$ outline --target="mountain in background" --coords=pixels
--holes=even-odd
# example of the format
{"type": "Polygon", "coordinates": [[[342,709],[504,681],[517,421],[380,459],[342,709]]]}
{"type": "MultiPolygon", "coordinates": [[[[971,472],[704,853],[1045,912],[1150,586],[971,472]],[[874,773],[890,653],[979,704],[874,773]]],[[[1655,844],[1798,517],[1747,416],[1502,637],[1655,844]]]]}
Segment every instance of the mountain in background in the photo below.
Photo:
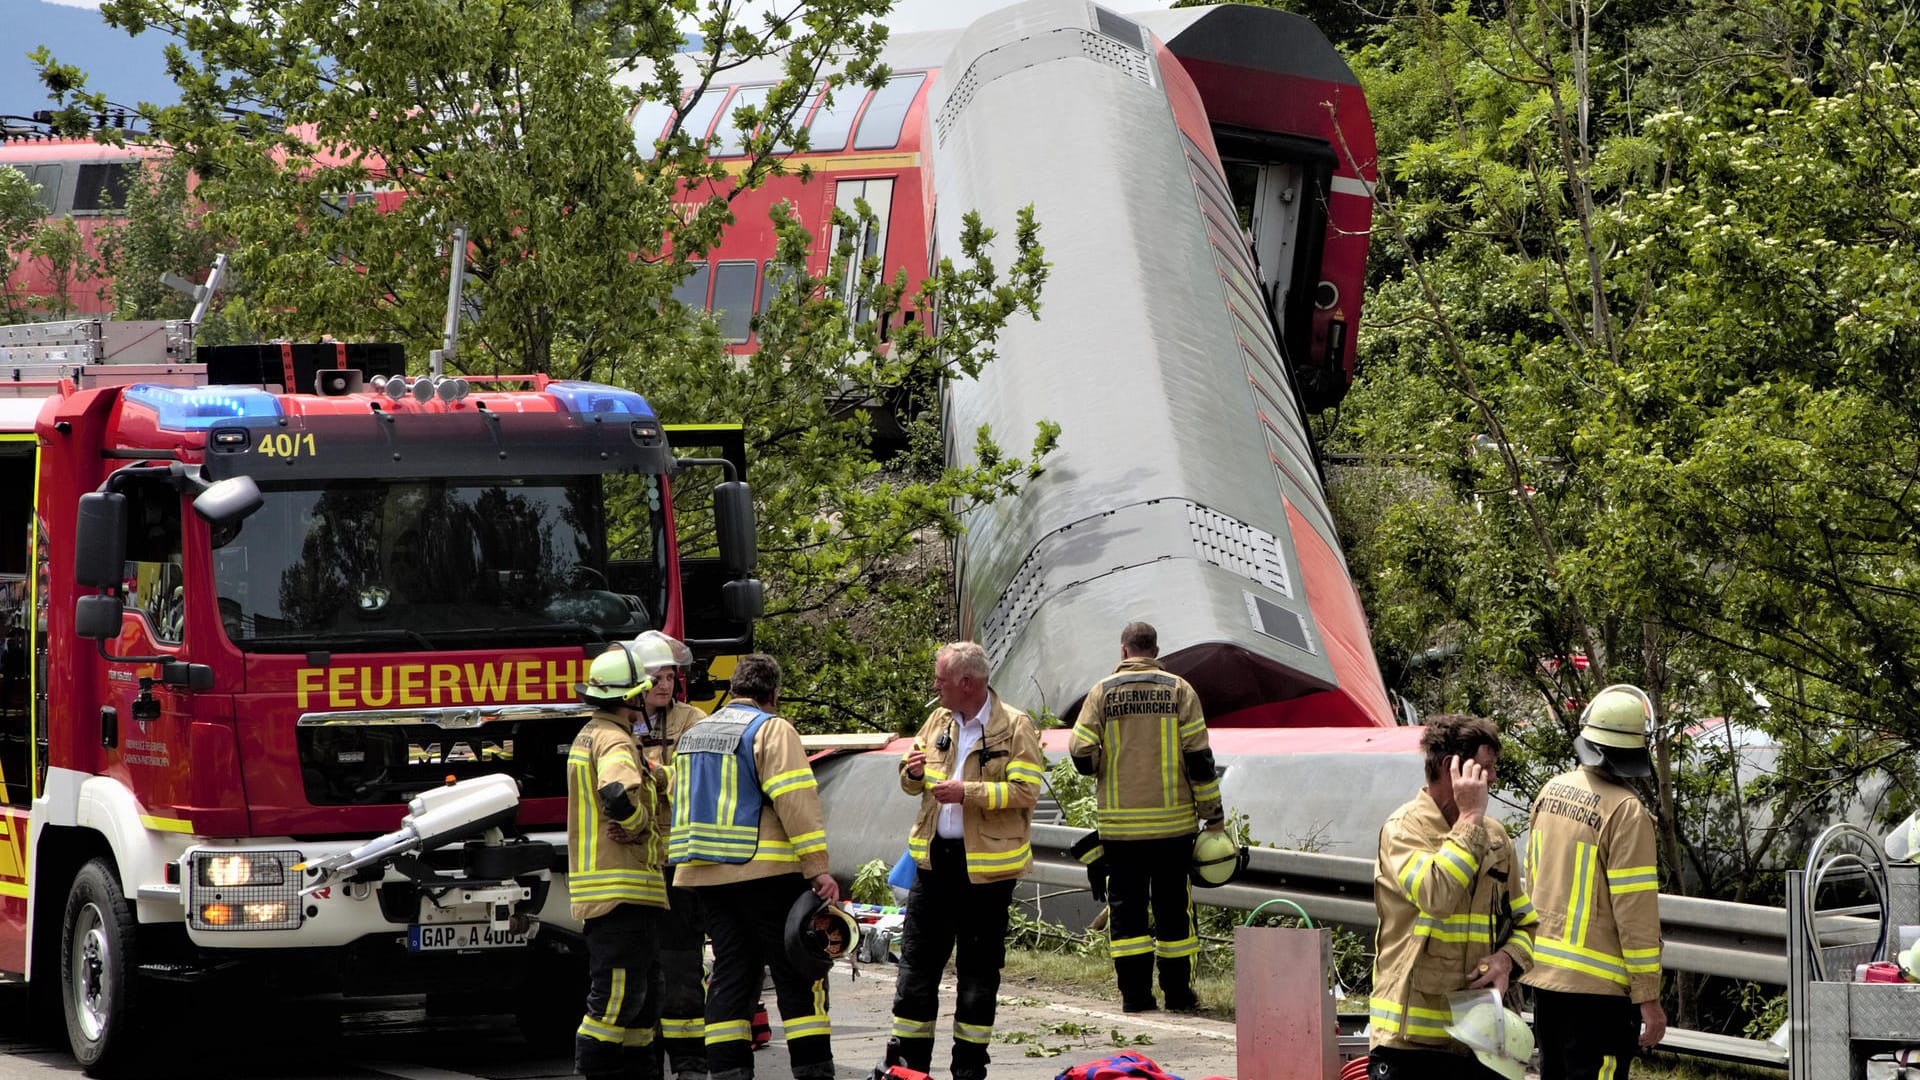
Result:
{"type": "Polygon", "coordinates": [[[8,4],[7,44],[0,46],[0,114],[27,116],[51,105],[28,53],[44,44],[58,60],[78,66],[89,75],[88,89],[106,92],[110,101],[130,106],[142,101],[170,104],[177,100],[177,89],[165,73],[164,48],[170,38],[152,29],[136,38],[105,23],[97,10],[62,5],[39,0],[17,0],[18,7],[8,4]]]}

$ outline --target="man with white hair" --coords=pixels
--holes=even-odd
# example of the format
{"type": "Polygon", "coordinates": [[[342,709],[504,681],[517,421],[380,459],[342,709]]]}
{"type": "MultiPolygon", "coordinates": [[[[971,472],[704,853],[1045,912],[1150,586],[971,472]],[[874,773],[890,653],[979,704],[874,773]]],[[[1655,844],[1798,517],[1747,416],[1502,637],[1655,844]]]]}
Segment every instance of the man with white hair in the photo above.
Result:
{"type": "Polygon", "coordinates": [[[1030,821],[1044,773],[1044,757],[1031,718],[1000,700],[988,686],[989,666],[982,647],[969,641],[947,644],[936,653],[934,681],[940,704],[927,719],[899,766],[902,790],[920,800],[919,812],[907,843],[919,870],[907,900],[891,1033],[883,1066],[902,1065],[925,1073],[931,1069],[940,977],[958,945],[952,1077],[956,1080],[985,1080],[1014,884],[1031,867],[1030,821]]]}

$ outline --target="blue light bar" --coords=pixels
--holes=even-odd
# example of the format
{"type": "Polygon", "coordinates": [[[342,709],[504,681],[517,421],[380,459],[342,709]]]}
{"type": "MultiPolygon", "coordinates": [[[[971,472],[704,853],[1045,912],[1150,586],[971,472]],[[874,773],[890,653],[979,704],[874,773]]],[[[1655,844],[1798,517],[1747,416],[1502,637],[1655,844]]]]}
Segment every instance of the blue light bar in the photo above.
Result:
{"type": "Polygon", "coordinates": [[[596,383],[572,381],[556,381],[548,384],[546,390],[552,395],[570,412],[584,414],[621,414],[653,420],[656,416],[647,401],[640,395],[632,391],[596,383]]]}
{"type": "Polygon", "coordinates": [[[158,415],[158,426],[165,430],[205,430],[217,423],[239,419],[277,419],[284,415],[279,398],[273,394],[253,387],[217,386],[181,388],[150,384],[136,384],[126,388],[122,393],[128,401],[153,410],[158,415]]]}

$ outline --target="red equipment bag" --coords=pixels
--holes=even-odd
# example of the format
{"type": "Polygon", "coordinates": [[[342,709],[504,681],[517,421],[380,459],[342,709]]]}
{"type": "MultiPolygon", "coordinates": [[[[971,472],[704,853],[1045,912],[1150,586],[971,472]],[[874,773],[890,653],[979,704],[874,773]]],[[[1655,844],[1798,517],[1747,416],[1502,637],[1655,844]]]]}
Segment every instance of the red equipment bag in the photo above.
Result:
{"type": "Polygon", "coordinates": [[[868,1080],[933,1080],[929,1074],[914,1070],[901,1065],[876,1067],[868,1080]]]}
{"type": "Polygon", "coordinates": [[[1122,1053],[1074,1067],[1058,1075],[1054,1080],[1181,1080],[1181,1078],[1167,1072],[1151,1059],[1139,1054],[1122,1053]]]}

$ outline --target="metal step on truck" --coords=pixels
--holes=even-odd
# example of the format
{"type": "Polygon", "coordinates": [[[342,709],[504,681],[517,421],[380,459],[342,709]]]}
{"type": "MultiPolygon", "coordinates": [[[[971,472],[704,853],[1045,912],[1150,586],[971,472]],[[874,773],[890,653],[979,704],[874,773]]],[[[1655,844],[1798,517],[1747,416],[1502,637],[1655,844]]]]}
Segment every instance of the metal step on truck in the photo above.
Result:
{"type": "Polygon", "coordinates": [[[452,985],[497,987],[523,1022],[572,1029],[586,982],[565,880],[565,754],[586,713],[572,689],[604,646],[653,628],[690,642],[696,653],[695,693],[710,663],[744,651],[761,608],[751,498],[740,472],[738,429],[689,428],[684,445],[718,447],[709,457],[675,457],[675,433],[634,390],[532,375],[483,380],[407,373],[400,346],[333,342],[194,347],[192,323],[85,321],[0,327],[0,803],[0,975],[28,980],[31,998],[91,1075],[136,1065],[171,983],[254,997],[276,983],[305,992],[408,993],[452,985]],[[675,515],[699,521],[699,552],[679,551],[675,515]]]}

